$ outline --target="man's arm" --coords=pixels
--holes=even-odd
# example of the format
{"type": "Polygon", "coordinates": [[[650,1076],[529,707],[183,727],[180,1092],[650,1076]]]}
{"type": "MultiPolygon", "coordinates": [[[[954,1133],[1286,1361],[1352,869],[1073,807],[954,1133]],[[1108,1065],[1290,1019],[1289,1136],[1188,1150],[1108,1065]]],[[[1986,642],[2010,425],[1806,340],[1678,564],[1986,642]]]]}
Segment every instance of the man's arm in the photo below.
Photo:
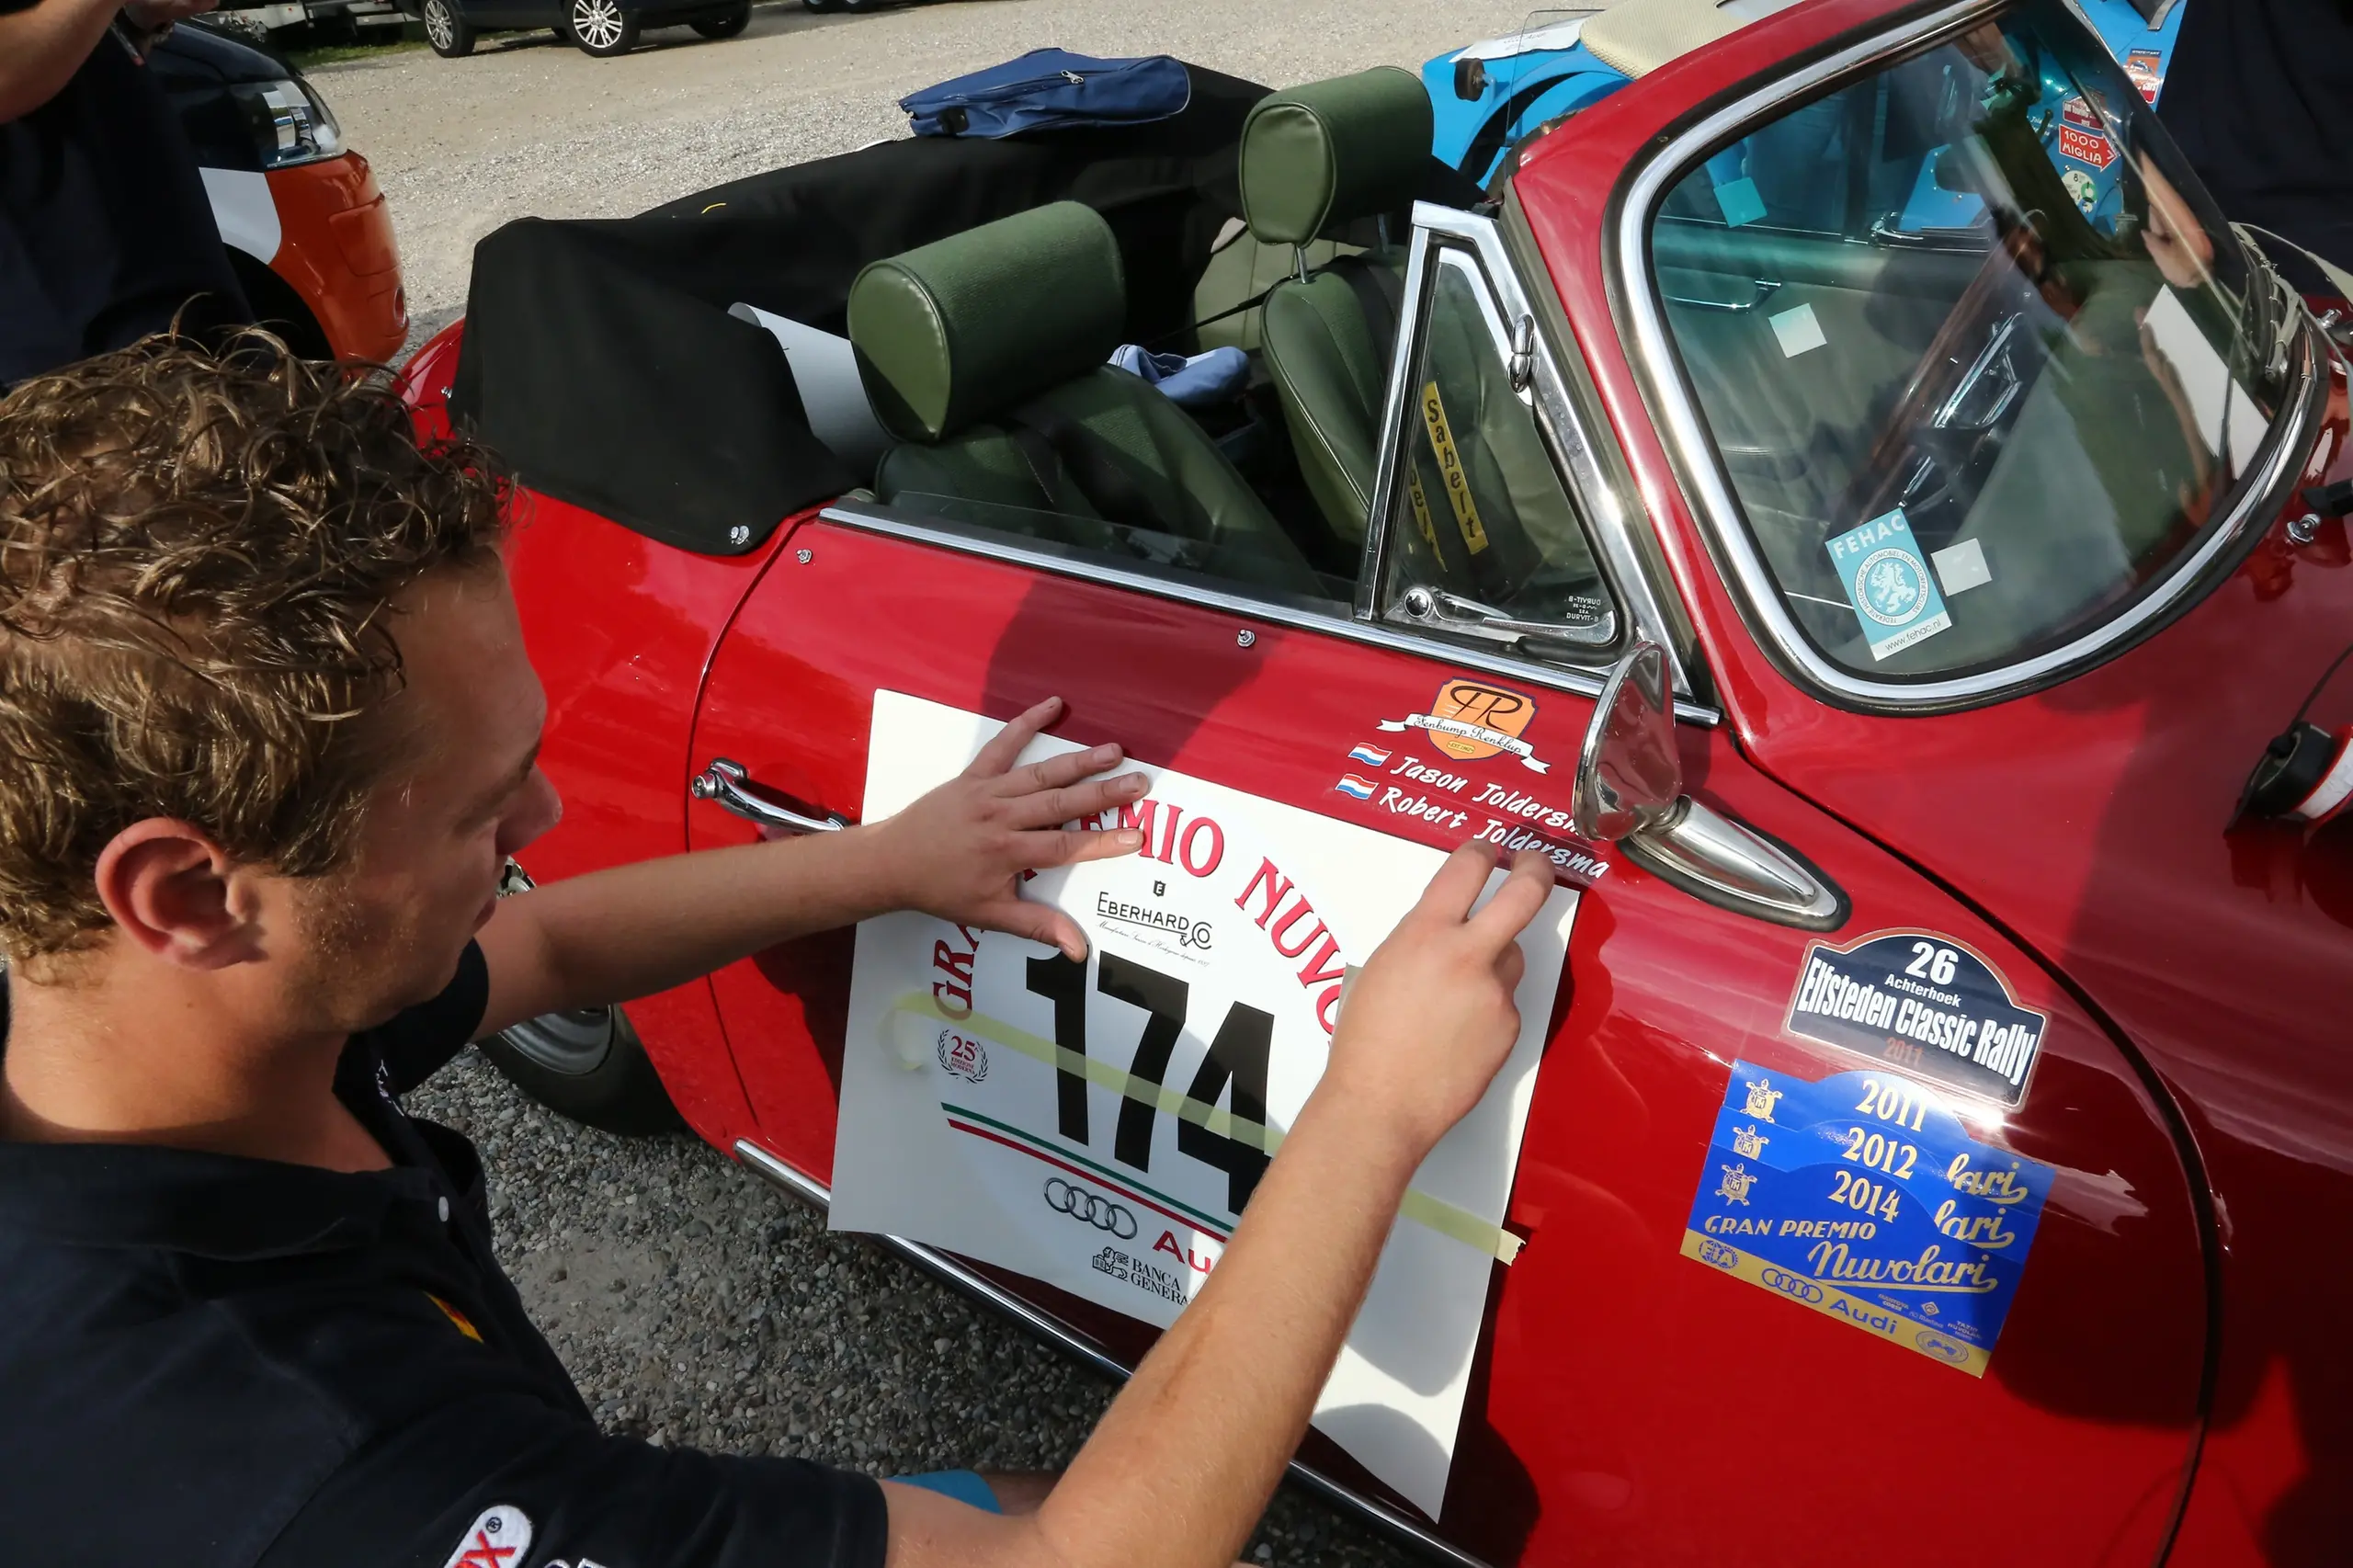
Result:
{"type": "Polygon", "coordinates": [[[121,0],[34,0],[28,7],[22,0],[0,0],[0,124],[23,117],[55,96],[86,60],[119,8],[121,0]]]}
{"type": "Polygon", "coordinates": [[[962,774],[881,823],[833,833],[659,858],[578,877],[504,900],[479,938],[490,975],[490,997],[478,1036],[542,1014],[623,1001],[668,988],[786,940],[904,907],[1049,943],[1083,957],[1085,938],[1066,915],[1017,896],[1021,871],[1132,852],[1142,841],[1135,830],[1074,831],[1059,826],[1141,798],[1146,785],[1142,774],[1092,778],[1122,760],[1119,746],[1101,746],[1014,768],[1019,751],[1062,711],[1058,698],[1040,704],[1006,725],[962,774]]]}
{"type": "Polygon", "coordinates": [[[119,10],[140,29],[152,29],[214,9],[215,0],[0,0],[0,124],[23,117],[55,97],[87,59],[119,10]]]}
{"type": "Polygon", "coordinates": [[[1149,1355],[1044,1504],[1029,1517],[995,1517],[924,1490],[886,1484],[890,1513],[887,1568],[1215,1568],[1234,1561],[1297,1445],[1359,1305],[1411,1176],[1439,1137],[1475,1104],[1510,1051],[1520,1025],[1512,997],[1525,965],[1515,938],[1542,906],[1552,881],[1548,863],[1523,852],[1498,894],[1475,915],[1468,914],[1495,862],[1482,846],[1465,846],[1449,859],[1417,906],[1362,971],[1343,1008],[1325,1074],[1280,1147],[1207,1285],[1149,1355]]]}

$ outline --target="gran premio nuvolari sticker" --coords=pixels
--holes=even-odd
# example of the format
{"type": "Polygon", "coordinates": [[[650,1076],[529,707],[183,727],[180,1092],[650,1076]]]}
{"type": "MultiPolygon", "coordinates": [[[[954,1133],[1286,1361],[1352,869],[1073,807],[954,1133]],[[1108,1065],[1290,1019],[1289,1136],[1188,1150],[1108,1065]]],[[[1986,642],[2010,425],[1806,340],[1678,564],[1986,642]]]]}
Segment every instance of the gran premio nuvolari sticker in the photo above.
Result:
{"type": "Polygon", "coordinates": [[[1790,1033],[1872,1057],[1959,1090],[2014,1108],[2022,1101],[2048,1023],[2048,1015],[2018,1004],[2006,979],[1972,949],[1945,935],[1907,930],[1877,933],[1844,948],[1818,942],[1810,947],[1794,990],[1784,1027],[1790,1033]]]}

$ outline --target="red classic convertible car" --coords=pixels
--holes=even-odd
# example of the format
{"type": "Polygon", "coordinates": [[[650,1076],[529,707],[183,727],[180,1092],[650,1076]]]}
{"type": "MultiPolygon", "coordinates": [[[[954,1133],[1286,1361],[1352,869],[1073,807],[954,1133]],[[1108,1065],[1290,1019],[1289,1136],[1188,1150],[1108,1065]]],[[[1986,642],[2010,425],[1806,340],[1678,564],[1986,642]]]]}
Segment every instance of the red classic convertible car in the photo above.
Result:
{"type": "MultiPolygon", "coordinates": [[[[1162,124],[983,143],[918,138],[738,183],[620,223],[517,223],[483,243],[469,316],[406,370],[423,428],[472,420],[522,483],[510,568],[551,707],[544,759],[569,812],[527,858],[529,878],[859,818],[913,711],[980,725],[1060,692],[1068,732],[1352,844],[1539,846],[1582,894],[1498,1221],[1419,1216],[1489,1255],[1440,1499],[1387,1483],[1338,1425],[1311,1437],[1301,1465],[1316,1483],[1461,1562],[2342,1563],[2353,1535],[2353,1362],[2339,1339],[2353,1213],[2353,675],[2332,678],[2353,632],[2347,361],[2320,316],[2222,220],[2098,39],[2063,0],[1621,0],[1582,32],[1632,84],[1511,151],[1483,191],[1432,166],[1428,102],[1409,73],[1378,72],[1275,94],[1198,70],[1193,106],[1162,124]],[[1107,359],[1121,347],[1246,354],[1241,391],[1189,409],[1107,359]]],[[[1248,1187],[1279,1090],[1233,1020],[1181,1022],[1185,986],[1137,961],[1029,960],[1029,988],[974,1007],[993,937],[943,936],[926,1010],[943,1084],[1064,1075],[1002,1137],[1054,1164],[1039,1221],[1101,1230],[1097,1268],[1178,1299],[1248,1187]],[[1174,1153],[1130,1130],[1166,1079],[1174,1153]],[[1134,1059],[1100,1021],[1132,1000],[1134,1059]]],[[[619,1012],[543,1020],[496,1045],[507,1070],[560,1109],[623,1128],[669,1115],[790,1193],[828,1200],[843,1085],[882,1044],[848,1024],[873,949],[846,934],[783,948],[619,1012]]],[[[1200,977],[1274,942],[1317,1007],[1358,954],[1302,923],[1314,890],[1169,805],[1150,849],[1172,902],[1225,859],[1249,884],[1189,914],[1107,903],[1200,977]]],[[[1152,1314],[933,1244],[906,1251],[1083,1356],[1121,1369],[1148,1347],[1152,1314]]]]}

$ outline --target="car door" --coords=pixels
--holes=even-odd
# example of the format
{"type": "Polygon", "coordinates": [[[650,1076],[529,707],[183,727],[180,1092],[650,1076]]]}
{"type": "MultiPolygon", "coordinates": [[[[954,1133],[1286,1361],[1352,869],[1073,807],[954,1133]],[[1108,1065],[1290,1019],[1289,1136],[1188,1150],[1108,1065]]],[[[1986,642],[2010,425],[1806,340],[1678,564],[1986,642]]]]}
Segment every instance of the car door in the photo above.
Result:
{"type": "MultiPolygon", "coordinates": [[[[1233,584],[846,502],[802,526],[746,601],[710,670],[693,741],[697,765],[726,759],[767,807],[854,820],[860,813],[871,714],[879,690],[1000,719],[1058,693],[1072,740],[1116,740],[1145,760],[1232,789],[1441,848],[1478,837],[1540,849],[1586,891],[1538,1077],[1505,1227],[1525,1245],[1496,1264],[1442,1509],[1424,1518],[1321,1436],[1303,1456],[1332,1481],[1448,1550],[1488,1562],[2143,1562],[2162,1537],[2188,1454],[2202,1327],[2199,1251],[2174,1151],[2139,1082],[2065,990],[1941,890],[1752,767],[1707,700],[1704,676],[1517,215],[1416,210],[1407,318],[1389,394],[1373,538],[1359,581],[1324,600],[1275,599],[1233,584]],[[1572,783],[1603,675],[1639,636],[1673,653],[1684,776],[1699,800],[1737,827],[1790,849],[1836,892],[1842,916],[1829,931],[1698,897],[1632,854],[1569,828],[1572,783]],[[2015,1108],[1945,1092],[1892,1039],[1837,1017],[1854,975],[1881,951],[1921,967],[1923,987],[1995,976],[2012,1028],[2033,1017],[2032,1074],[2015,1108]],[[1941,1317],[1891,1312],[1893,1296],[1817,1280],[1793,1265],[1818,1238],[1822,1281],[1851,1280],[1894,1215],[1969,1229],[2029,1201],[2040,1223],[1998,1279],[2008,1322],[1957,1304],[1941,1317]],[[1797,1208],[1774,1207],[1784,1183],[1811,1184],[1797,1208]]],[[[760,1149],[819,1187],[832,1176],[851,950],[846,936],[766,952],[713,980],[760,1149]]],[[[984,1272],[1019,1298],[1131,1362],[1151,1335],[1132,1321],[1000,1270],[984,1272]]],[[[698,845],[742,842],[759,830],[712,801],[689,812],[698,845]]],[[[1987,1233],[1931,1242],[1959,1254],[1987,1253],[1987,1233]]]]}

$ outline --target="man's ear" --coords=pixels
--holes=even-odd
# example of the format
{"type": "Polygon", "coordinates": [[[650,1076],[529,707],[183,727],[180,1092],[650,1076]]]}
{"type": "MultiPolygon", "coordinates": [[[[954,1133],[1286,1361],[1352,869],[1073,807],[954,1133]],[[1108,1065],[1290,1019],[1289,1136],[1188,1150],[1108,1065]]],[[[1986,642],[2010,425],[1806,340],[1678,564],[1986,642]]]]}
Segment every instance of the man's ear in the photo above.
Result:
{"type": "Polygon", "coordinates": [[[253,875],[193,824],[170,819],[152,818],[136,823],[117,835],[101,852],[95,871],[97,894],[125,940],[165,961],[193,969],[215,970],[262,957],[259,909],[249,884],[253,875]]]}

